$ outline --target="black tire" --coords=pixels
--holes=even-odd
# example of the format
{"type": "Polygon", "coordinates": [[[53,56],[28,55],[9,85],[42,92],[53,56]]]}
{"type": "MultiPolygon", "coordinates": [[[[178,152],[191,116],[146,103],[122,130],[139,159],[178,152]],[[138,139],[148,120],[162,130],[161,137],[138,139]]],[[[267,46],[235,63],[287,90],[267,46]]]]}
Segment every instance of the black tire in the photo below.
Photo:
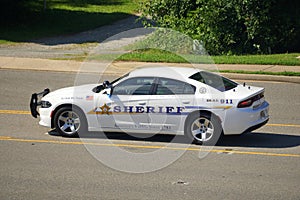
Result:
{"type": "Polygon", "coordinates": [[[79,109],[75,107],[68,106],[60,108],[55,114],[54,117],[54,123],[56,131],[60,134],[65,137],[78,137],[80,133],[87,132],[87,125],[86,118],[83,112],[79,109]]]}
{"type": "Polygon", "coordinates": [[[198,144],[206,145],[211,146],[216,144],[222,135],[222,127],[219,119],[214,115],[210,113],[204,112],[198,111],[200,112],[195,112],[190,115],[187,119],[186,123],[185,124],[185,133],[190,140],[195,143],[198,144]],[[205,137],[204,139],[201,137],[205,137]]]}

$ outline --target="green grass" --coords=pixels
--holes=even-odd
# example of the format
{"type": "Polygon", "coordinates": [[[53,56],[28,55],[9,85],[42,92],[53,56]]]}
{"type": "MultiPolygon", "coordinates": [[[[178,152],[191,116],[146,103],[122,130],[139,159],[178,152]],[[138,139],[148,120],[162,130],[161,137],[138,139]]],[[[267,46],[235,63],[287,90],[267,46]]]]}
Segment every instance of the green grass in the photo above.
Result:
{"type": "Polygon", "coordinates": [[[287,76],[300,76],[300,72],[294,72],[288,71],[280,72],[276,72],[260,71],[253,71],[237,70],[220,70],[217,72],[226,73],[232,73],[249,74],[253,74],[270,75],[287,76]]]}
{"type": "Polygon", "coordinates": [[[0,35],[0,44],[6,44],[10,42],[22,42],[39,38],[59,35],[70,34],[91,29],[112,23],[116,21],[132,15],[137,10],[137,0],[112,0],[108,1],[104,0],[47,0],[47,9],[43,12],[43,0],[28,0],[21,6],[25,7],[19,12],[14,12],[0,13],[0,17],[7,19],[1,22],[0,23],[1,28],[0,35]]]}
{"type": "Polygon", "coordinates": [[[150,49],[150,50],[143,51],[145,50],[139,50],[125,54],[121,55],[118,59],[120,61],[134,61],[153,62],[163,62],[182,63],[186,63],[187,61],[183,58],[175,54],[167,52],[156,50],[150,49]]]}
{"type": "MultiPolygon", "coordinates": [[[[154,50],[147,50],[147,53],[144,53],[144,51],[138,50],[138,52],[133,52],[125,54],[105,54],[88,56],[87,54],[73,55],[68,56],[64,58],[53,58],[59,60],[66,60],[85,61],[89,60],[104,61],[128,61],[147,62],[186,63],[188,62],[181,56],[166,52],[154,50]]],[[[299,56],[300,54],[295,53],[293,54],[286,54],[264,55],[235,56],[211,56],[213,57],[205,56],[189,56],[196,60],[193,60],[197,63],[205,63],[212,64],[214,60],[216,64],[252,64],[256,65],[267,64],[274,64],[275,61],[270,59],[277,58],[276,65],[290,65],[292,66],[297,64],[300,67],[299,61],[294,61],[295,57],[299,56]],[[249,57],[253,59],[249,63],[249,57]],[[263,57],[266,56],[269,59],[263,57]]],[[[259,71],[233,70],[221,70],[218,72],[230,73],[253,74],[273,75],[286,76],[300,76],[300,72],[286,71],[281,72],[259,71]]],[[[188,56],[185,55],[185,57],[190,57],[188,56]]]]}
{"type": "Polygon", "coordinates": [[[280,54],[260,55],[255,55],[235,56],[213,56],[213,60],[214,60],[216,64],[250,64],[271,65],[283,65],[300,66],[300,58],[299,60],[300,53],[289,53],[291,54],[285,53],[287,54],[280,54]]]}
{"type": "Polygon", "coordinates": [[[126,54],[125,54],[118,58],[118,60],[123,61],[134,61],[157,62],[183,63],[189,62],[198,63],[210,63],[214,62],[216,64],[245,64],[268,65],[283,65],[296,66],[300,66],[300,59],[296,58],[300,55],[300,53],[281,54],[261,55],[254,55],[232,56],[212,56],[190,55],[186,55],[174,54],[169,52],[165,52],[160,50],[155,50],[152,49],[148,50],[139,50],[126,54]]]}
{"type": "Polygon", "coordinates": [[[277,65],[296,66],[300,66],[300,58],[296,58],[300,56],[300,53],[281,54],[261,55],[254,55],[232,56],[212,56],[194,55],[190,55],[176,54],[159,50],[148,49],[150,50],[137,50],[129,53],[123,54],[105,54],[95,55],[88,57],[86,55],[82,55],[70,56],[70,60],[84,61],[85,59],[94,60],[108,60],[125,61],[148,62],[155,62],[178,63],[189,63],[187,62],[196,63],[202,63],[207,64],[211,63],[220,64],[242,64],[265,65],[277,65]]]}

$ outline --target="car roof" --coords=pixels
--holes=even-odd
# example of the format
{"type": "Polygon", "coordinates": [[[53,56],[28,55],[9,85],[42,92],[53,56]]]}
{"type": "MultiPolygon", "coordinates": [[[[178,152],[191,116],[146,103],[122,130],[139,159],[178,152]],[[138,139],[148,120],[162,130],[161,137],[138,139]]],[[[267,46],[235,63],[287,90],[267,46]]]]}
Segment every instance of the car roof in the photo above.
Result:
{"type": "Polygon", "coordinates": [[[145,67],[136,69],[131,72],[130,72],[129,76],[132,77],[161,77],[175,79],[184,80],[191,76],[192,75],[202,70],[190,67],[178,67],[166,66],[158,67],[154,66],[152,67],[145,67]]]}

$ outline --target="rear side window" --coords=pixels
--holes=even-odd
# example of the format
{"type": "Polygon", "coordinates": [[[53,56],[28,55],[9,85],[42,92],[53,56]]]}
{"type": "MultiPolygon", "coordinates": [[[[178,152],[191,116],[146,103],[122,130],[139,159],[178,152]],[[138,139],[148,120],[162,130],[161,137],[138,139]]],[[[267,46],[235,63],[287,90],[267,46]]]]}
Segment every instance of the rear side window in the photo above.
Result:
{"type": "Polygon", "coordinates": [[[230,90],[236,87],[237,87],[238,84],[226,78],[213,73],[202,71],[200,72],[198,72],[193,75],[188,78],[190,78],[192,79],[208,85],[222,92],[225,91],[230,90]]]}
{"type": "Polygon", "coordinates": [[[181,81],[165,78],[159,78],[156,89],[156,95],[169,95],[190,94],[194,94],[196,89],[195,86],[193,86],[187,83],[181,81]]]}

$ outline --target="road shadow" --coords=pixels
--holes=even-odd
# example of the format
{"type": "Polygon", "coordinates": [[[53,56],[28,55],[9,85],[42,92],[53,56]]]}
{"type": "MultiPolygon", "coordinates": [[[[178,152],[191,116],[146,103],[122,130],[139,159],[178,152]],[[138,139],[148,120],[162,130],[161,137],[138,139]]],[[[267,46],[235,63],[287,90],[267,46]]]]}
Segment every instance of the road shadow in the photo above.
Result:
{"type": "MultiPolygon", "coordinates": [[[[222,147],[237,147],[260,148],[284,148],[295,147],[300,145],[300,136],[282,134],[278,134],[261,132],[255,132],[251,133],[246,133],[242,135],[234,136],[224,136],[215,146],[222,147]]],[[[191,142],[187,137],[179,135],[175,136],[176,135],[156,134],[130,134],[115,132],[106,133],[100,132],[88,132],[90,133],[81,134],[80,137],[84,139],[107,139],[125,141],[134,141],[151,142],[155,142],[179,144],[190,144],[191,142]]],[[[55,130],[49,131],[49,135],[61,137],[55,130]]]]}
{"type": "MultiPolygon", "coordinates": [[[[102,140],[108,139],[112,140],[129,141],[153,142],[170,143],[184,144],[188,144],[190,143],[188,139],[184,136],[178,135],[156,134],[155,135],[151,134],[147,134],[131,133],[130,134],[119,132],[104,132],[106,133],[100,132],[87,132],[89,133],[80,134],[80,138],[85,139],[104,139],[102,140]]],[[[61,137],[59,133],[58,133],[54,130],[52,130],[47,133],[51,136],[57,137],[61,137]]]]}
{"type": "Polygon", "coordinates": [[[282,148],[295,147],[300,145],[300,136],[283,134],[278,134],[262,132],[253,132],[237,136],[227,136],[222,139],[218,144],[218,146],[233,147],[240,147],[259,148],[282,148]]]}
{"type": "MultiPolygon", "coordinates": [[[[104,13],[92,14],[88,14],[84,13],[84,15],[98,15],[97,17],[93,16],[89,18],[99,18],[100,21],[105,21],[114,20],[114,18],[118,18],[121,16],[123,17],[113,23],[102,24],[100,23],[98,27],[90,28],[86,28],[81,31],[74,33],[63,34],[58,36],[49,37],[45,37],[38,39],[28,41],[38,44],[50,46],[70,44],[96,43],[107,41],[107,39],[126,31],[138,28],[143,28],[142,22],[140,21],[138,16],[126,14],[127,13],[116,13],[110,14],[104,13]],[[103,19],[107,18],[107,20],[103,19]]],[[[113,38],[116,39],[133,38],[144,35],[150,33],[150,31],[146,29],[141,29],[135,32],[130,32],[130,34],[124,35],[119,38],[113,38]]],[[[76,14],[76,16],[82,16],[82,14],[76,14]]]]}
{"type": "MultiPolygon", "coordinates": [[[[2,40],[6,40],[14,42],[28,42],[43,45],[50,46],[70,44],[79,44],[91,42],[100,43],[113,36],[122,32],[137,28],[142,28],[143,26],[138,16],[131,14],[120,12],[107,13],[78,11],[57,9],[50,9],[42,13],[34,11],[23,14],[17,18],[11,17],[7,17],[13,21],[5,23],[5,29],[0,32],[0,37],[2,40]]],[[[102,0],[100,4],[103,4],[102,0]]],[[[130,35],[129,37],[135,37],[130,35]]]]}

